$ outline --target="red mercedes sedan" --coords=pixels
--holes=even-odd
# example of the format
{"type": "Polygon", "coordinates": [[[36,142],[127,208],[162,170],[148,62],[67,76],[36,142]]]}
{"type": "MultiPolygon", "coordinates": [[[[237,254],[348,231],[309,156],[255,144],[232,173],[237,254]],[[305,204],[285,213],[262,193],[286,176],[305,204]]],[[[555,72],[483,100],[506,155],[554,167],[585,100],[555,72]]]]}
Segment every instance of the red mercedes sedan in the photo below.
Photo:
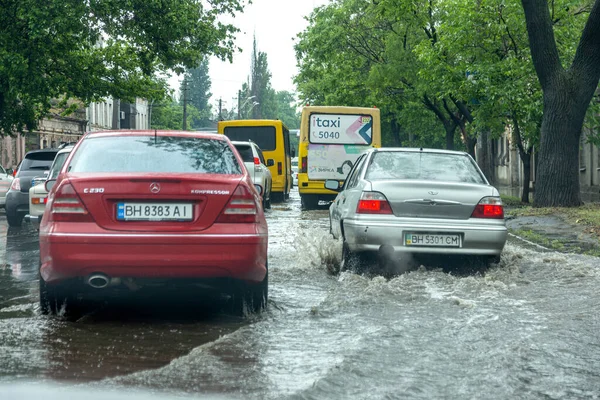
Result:
{"type": "Polygon", "coordinates": [[[111,131],[89,133],[80,140],[65,163],[57,179],[45,182],[50,194],[40,226],[40,305],[44,314],[78,310],[87,302],[150,288],[178,285],[201,292],[214,291],[228,294],[236,309],[258,311],[266,308],[268,292],[268,270],[267,253],[268,229],[260,198],[239,154],[224,135],[193,132],[165,131],[111,131]]]}

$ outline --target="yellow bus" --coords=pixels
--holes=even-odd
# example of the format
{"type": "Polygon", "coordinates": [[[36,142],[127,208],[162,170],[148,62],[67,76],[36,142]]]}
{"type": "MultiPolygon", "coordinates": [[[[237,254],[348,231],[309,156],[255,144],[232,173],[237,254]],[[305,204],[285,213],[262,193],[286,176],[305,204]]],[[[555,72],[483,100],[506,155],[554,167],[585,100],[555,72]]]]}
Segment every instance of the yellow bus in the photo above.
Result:
{"type": "Polygon", "coordinates": [[[370,147],[381,147],[380,110],[376,108],[333,106],[305,106],[302,111],[298,160],[299,160],[298,187],[303,209],[313,209],[317,207],[320,201],[331,201],[336,198],[337,193],[324,188],[325,179],[336,179],[343,182],[362,151],[370,147]]]}
{"type": "Polygon", "coordinates": [[[274,161],[273,165],[268,167],[272,176],[272,187],[271,196],[272,200],[279,201],[287,200],[292,187],[292,171],[291,164],[292,150],[290,146],[289,130],[281,120],[230,120],[226,121],[219,121],[217,127],[218,133],[225,134],[231,141],[246,141],[251,140],[256,143],[263,153],[266,160],[272,159],[274,161]]]}

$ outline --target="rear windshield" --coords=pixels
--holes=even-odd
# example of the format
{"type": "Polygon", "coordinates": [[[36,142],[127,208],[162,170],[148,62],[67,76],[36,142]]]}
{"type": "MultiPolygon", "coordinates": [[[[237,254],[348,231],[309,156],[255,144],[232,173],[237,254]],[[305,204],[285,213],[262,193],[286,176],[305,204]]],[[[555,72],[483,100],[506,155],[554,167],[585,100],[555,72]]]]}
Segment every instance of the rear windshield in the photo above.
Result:
{"type": "Polygon", "coordinates": [[[121,136],[117,137],[90,137],[82,142],[69,165],[68,172],[160,173],[199,173],[222,174],[241,174],[242,172],[232,149],[226,141],[211,139],[170,136],[121,136]]]}
{"type": "Polygon", "coordinates": [[[380,152],[375,154],[368,168],[365,178],[369,180],[401,179],[408,180],[429,180],[485,184],[485,180],[470,158],[465,155],[454,154],[412,152],[398,152],[380,152]]]}
{"type": "Polygon", "coordinates": [[[244,162],[253,162],[254,158],[251,146],[247,145],[240,145],[236,144],[234,145],[240,154],[244,162]]]}
{"type": "Polygon", "coordinates": [[[224,133],[231,141],[245,141],[252,140],[262,151],[272,151],[276,149],[276,131],[274,126],[242,126],[240,127],[225,127],[224,133]]]}
{"type": "Polygon", "coordinates": [[[19,168],[20,171],[33,170],[49,170],[51,165],[53,161],[56,156],[57,152],[46,151],[42,152],[27,154],[25,158],[22,162],[19,168]]]}

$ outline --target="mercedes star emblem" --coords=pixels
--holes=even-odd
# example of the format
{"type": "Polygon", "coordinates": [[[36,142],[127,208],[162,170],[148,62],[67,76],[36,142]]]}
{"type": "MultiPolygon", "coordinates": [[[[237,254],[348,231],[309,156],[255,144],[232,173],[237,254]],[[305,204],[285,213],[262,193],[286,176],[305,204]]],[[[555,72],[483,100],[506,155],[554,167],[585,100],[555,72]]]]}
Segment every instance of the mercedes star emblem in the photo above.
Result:
{"type": "Polygon", "coordinates": [[[150,189],[151,193],[156,194],[160,192],[161,188],[159,183],[158,183],[155,182],[150,185],[150,189]]]}

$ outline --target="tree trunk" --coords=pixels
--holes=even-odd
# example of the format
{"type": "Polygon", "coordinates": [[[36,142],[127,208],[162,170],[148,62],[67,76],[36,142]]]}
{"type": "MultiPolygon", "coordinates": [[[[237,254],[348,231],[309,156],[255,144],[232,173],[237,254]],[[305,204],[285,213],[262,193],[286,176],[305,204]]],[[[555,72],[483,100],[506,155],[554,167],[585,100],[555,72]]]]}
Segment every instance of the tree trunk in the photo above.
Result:
{"type": "Polygon", "coordinates": [[[468,154],[475,159],[476,159],[476,155],[475,150],[477,143],[477,138],[475,137],[471,137],[467,136],[465,146],[466,144],[468,154]]]}
{"type": "Polygon", "coordinates": [[[493,162],[493,158],[491,142],[489,139],[489,132],[483,130],[480,134],[479,140],[477,143],[480,149],[479,156],[477,158],[477,162],[482,171],[491,185],[495,185],[496,183],[494,167],[493,162]]]}
{"type": "Polygon", "coordinates": [[[522,188],[521,201],[524,203],[529,203],[530,190],[531,172],[531,152],[527,153],[523,152],[520,152],[520,157],[523,163],[523,171],[522,188]]]}
{"type": "Polygon", "coordinates": [[[572,207],[581,205],[579,158],[580,139],[587,106],[581,104],[584,99],[578,98],[568,90],[569,82],[564,83],[544,93],[544,112],[542,123],[540,140],[539,157],[534,198],[534,205],[542,207],[552,207],[559,206],[572,207]]]}
{"type": "Polygon", "coordinates": [[[445,133],[446,141],[446,149],[449,150],[454,150],[454,138],[456,129],[456,125],[450,124],[445,124],[445,129],[446,135],[445,133]]]}
{"type": "Polygon", "coordinates": [[[571,66],[565,70],[562,64],[554,35],[554,27],[547,0],[521,0],[525,15],[532,60],[544,94],[544,106],[539,149],[539,166],[536,170],[536,182],[534,200],[535,206],[578,206],[582,204],[580,191],[579,172],[579,143],[586,111],[600,80],[600,0],[594,1],[584,28],[571,66]]]}

